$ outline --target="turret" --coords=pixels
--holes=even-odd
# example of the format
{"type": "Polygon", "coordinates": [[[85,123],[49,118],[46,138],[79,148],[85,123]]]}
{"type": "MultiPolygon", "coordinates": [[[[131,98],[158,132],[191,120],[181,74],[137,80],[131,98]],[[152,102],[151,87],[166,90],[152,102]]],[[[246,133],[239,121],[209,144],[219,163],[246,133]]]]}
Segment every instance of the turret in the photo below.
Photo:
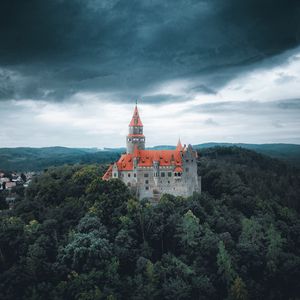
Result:
{"type": "Polygon", "coordinates": [[[182,151],[183,150],[183,146],[182,146],[180,138],[179,138],[176,148],[177,151],[182,151]]]}
{"type": "Polygon", "coordinates": [[[138,150],[142,150],[145,149],[145,137],[143,134],[143,125],[139,116],[138,108],[137,107],[137,103],[134,110],[133,116],[129,125],[129,133],[126,138],[127,149],[127,153],[131,153],[131,155],[134,151],[134,150],[136,144],[138,150]]]}

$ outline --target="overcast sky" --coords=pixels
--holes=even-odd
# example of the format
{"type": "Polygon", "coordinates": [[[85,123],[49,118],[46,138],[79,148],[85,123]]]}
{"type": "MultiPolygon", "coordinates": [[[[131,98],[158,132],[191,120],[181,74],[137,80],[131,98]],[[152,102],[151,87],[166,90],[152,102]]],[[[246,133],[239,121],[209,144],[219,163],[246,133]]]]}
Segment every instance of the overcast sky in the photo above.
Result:
{"type": "Polygon", "coordinates": [[[3,0],[0,5],[0,147],[32,146],[107,147],[124,146],[129,122],[132,116],[135,100],[139,99],[139,108],[148,146],[163,144],[176,144],[179,136],[184,143],[196,144],[206,142],[287,143],[300,143],[300,0],[294,0],[125,0],[26,0],[3,0]]]}

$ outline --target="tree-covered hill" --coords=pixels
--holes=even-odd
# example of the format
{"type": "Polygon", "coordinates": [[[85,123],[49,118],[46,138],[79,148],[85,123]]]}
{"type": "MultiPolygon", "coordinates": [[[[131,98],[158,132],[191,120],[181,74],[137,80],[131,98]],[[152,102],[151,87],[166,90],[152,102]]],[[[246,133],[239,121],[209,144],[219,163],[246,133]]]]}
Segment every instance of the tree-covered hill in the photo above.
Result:
{"type": "Polygon", "coordinates": [[[0,148],[0,170],[11,171],[39,171],[52,166],[58,166],[66,164],[85,163],[85,164],[100,163],[106,163],[114,161],[119,157],[119,153],[111,151],[99,151],[93,148],[77,148],[55,147],[35,148],[21,147],[19,148],[0,148]]]}
{"type": "Polygon", "coordinates": [[[257,144],[235,143],[205,143],[203,144],[194,145],[194,149],[204,149],[216,147],[229,147],[229,148],[234,146],[239,147],[244,149],[253,150],[257,152],[271,157],[280,159],[300,168],[300,145],[294,144],[273,143],[269,144],[257,144]]]}
{"type": "Polygon", "coordinates": [[[248,150],[221,147],[203,151],[199,163],[199,172],[202,177],[203,191],[201,195],[195,194],[187,199],[165,195],[155,207],[146,201],[137,201],[129,192],[126,186],[118,180],[105,182],[100,179],[106,167],[94,165],[68,166],[52,168],[33,181],[16,205],[15,210],[3,211],[0,215],[0,299],[223,299],[298,299],[300,292],[300,221],[299,216],[300,172],[278,161],[248,150]]]}

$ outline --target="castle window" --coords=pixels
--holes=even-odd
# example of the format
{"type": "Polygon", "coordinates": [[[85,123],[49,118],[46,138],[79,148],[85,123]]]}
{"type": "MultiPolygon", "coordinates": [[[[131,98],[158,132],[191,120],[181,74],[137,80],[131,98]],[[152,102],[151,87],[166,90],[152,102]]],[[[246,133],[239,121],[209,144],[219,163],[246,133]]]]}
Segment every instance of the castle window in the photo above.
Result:
{"type": "Polygon", "coordinates": [[[170,184],[170,181],[168,181],[168,184],[170,184]]]}
{"type": "Polygon", "coordinates": [[[178,176],[181,176],[181,172],[180,173],[179,171],[178,176]]]}
{"type": "Polygon", "coordinates": [[[145,180],[145,184],[148,184],[150,182],[147,180],[145,180]]]}
{"type": "Polygon", "coordinates": [[[136,174],[134,172],[134,177],[136,177],[136,174]]]}
{"type": "Polygon", "coordinates": [[[171,177],[172,176],[172,172],[168,172],[168,177],[171,177]]]}
{"type": "Polygon", "coordinates": [[[165,172],[161,172],[161,177],[165,177],[165,172]]]}
{"type": "Polygon", "coordinates": [[[188,158],[186,161],[187,162],[189,162],[188,158]]]}
{"type": "Polygon", "coordinates": [[[179,175],[175,172],[174,175],[176,177],[179,175]]]}
{"type": "Polygon", "coordinates": [[[129,143],[131,140],[131,138],[128,138],[129,143]]]}
{"type": "Polygon", "coordinates": [[[149,175],[150,174],[146,173],[145,172],[144,177],[149,177],[149,175]]]}
{"type": "Polygon", "coordinates": [[[193,159],[190,161],[193,162],[193,159]]]}
{"type": "Polygon", "coordinates": [[[147,186],[146,185],[145,190],[149,190],[149,187],[147,186]]]}
{"type": "Polygon", "coordinates": [[[114,177],[117,177],[117,173],[114,173],[114,177]]]}
{"type": "Polygon", "coordinates": [[[132,174],[128,173],[128,177],[132,176],[130,175],[132,174]]]}

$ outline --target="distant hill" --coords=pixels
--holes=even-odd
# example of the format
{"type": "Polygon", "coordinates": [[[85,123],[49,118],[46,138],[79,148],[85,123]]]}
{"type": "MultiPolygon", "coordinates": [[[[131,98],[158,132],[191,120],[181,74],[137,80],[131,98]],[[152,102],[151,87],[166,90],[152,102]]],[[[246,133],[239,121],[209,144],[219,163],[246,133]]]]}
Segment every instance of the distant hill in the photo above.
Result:
{"type": "Polygon", "coordinates": [[[116,152],[121,153],[126,152],[126,148],[125,147],[113,148],[106,148],[105,146],[104,151],[116,152]]]}
{"type": "Polygon", "coordinates": [[[283,160],[295,166],[300,167],[300,145],[292,144],[255,144],[233,143],[205,143],[203,144],[199,144],[192,146],[196,149],[200,149],[216,147],[230,147],[234,146],[256,151],[256,152],[267,155],[271,157],[283,160]]]}
{"type": "Polygon", "coordinates": [[[119,157],[119,153],[110,151],[101,151],[95,148],[78,148],[56,147],[35,148],[25,147],[21,147],[19,148],[0,148],[0,170],[15,171],[35,171],[42,170],[51,166],[57,166],[65,164],[86,163],[106,163],[114,161],[119,157]]]}
{"type": "MultiPolygon", "coordinates": [[[[109,163],[114,161],[119,157],[121,153],[125,152],[127,148],[104,148],[104,150],[100,150],[96,148],[78,148],[56,147],[35,148],[25,147],[18,148],[0,148],[0,170],[15,171],[26,171],[31,170],[33,171],[42,170],[51,166],[57,166],[65,164],[86,163],[109,163]]],[[[256,152],[267,155],[271,157],[286,161],[292,165],[300,168],[300,145],[292,144],[254,144],[232,143],[206,143],[202,144],[193,145],[194,148],[199,150],[217,147],[231,147],[233,146],[256,151],[256,152]]],[[[157,150],[166,149],[174,149],[176,146],[168,145],[157,145],[159,146],[149,147],[147,149],[157,150]]]]}

